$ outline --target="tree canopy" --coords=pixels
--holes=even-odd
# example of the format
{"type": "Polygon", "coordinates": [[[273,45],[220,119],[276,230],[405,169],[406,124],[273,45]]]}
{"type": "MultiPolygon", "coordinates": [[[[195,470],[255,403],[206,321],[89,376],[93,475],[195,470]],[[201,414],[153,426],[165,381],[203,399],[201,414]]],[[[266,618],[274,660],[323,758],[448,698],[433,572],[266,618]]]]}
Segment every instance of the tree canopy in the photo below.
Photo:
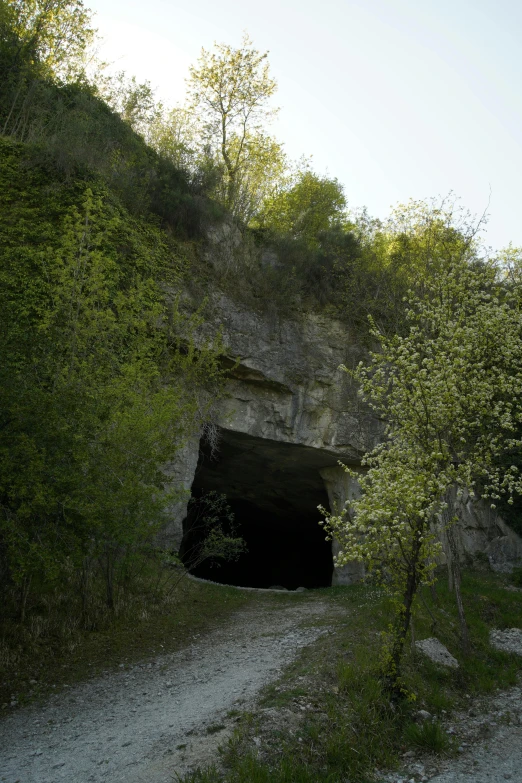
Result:
{"type": "Polygon", "coordinates": [[[13,65],[23,59],[42,75],[54,79],[67,80],[76,79],[84,70],[86,52],[94,40],[95,30],[91,25],[92,13],[86,8],[81,0],[2,0],[0,10],[3,44],[7,43],[8,31],[16,38],[16,44],[11,51],[14,59],[13,65]]]}
{"type": "Polygon", "coordinates": [[[502,496],[510,503],[522,492],[522,476],[519,466],[505,457],[522,446],[522,315],[519,283],[507,288],[501,283],[496,263],[469,259],[467,246],[461,245],[461,252],[438,258],[439,274],[425,277],[422,286],[408,297],[405,335],[385,334],[374,325],[371,333],[379,345],[368,364],[361,363],[353,374],[361,387],[361,393],[385,423],[385,440],[362,460],[369,470],[364,475],[356,473],[363,494],[337,513],[327,514],[327,528],[341,542],[339,565],[353,559],[364,561],[391,591],[396,600],[397,614],[389,661],[394,678],[397,674],[401,650],[410,620],[415,595],[421,583],[429,581],[440,547],[435,527],[436,518],[448,507],[448,491],[453,487],[490,500],[493,507],[502,496]]]}
{"type": "Polygon", "coordinates": [[[271,157],[281,155],[280,147],[274,142],[268,144],[262,133],[264,122],[273,115],[275,110],[268,107],[268,102],[276,90],[276,82],[270,75],[266,52],[262,53],[254,48],[246,34],[239,49],[226,44],[216,44],[213,51],[202,50],[197,66],[191,67],[188,88],[190,105],[202,124],[202,135],[209,152],[217,157],[224,169],[225,174],[223,199],[226,206],[235,214],[241,199],[245,199],[245,172],[254,167],[263,165],[259,157],[266,159],[269,152],[271,157]]]}
{"type": "Polygon", "coordinates": [[[305,241],[310,246],[317,246],[320,234],[333,228],[345,227],[349,226],[346,213],[347,202],[342,185],[335,179],[319,176],[307,167],[303,167],[291,178],[287,186],[279,187],[274,194],[268,197],[262,205],[258,219],[259,225],[305,241]]]}

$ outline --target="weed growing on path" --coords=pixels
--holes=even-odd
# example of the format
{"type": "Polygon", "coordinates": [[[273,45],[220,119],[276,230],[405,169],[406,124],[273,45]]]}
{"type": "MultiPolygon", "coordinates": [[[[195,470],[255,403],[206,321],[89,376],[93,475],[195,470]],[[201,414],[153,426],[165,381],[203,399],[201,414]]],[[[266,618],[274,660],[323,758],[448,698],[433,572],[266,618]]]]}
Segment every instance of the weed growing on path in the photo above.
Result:
{"type": "Polygon", "coordinates": [[[449,750],[450,744],[450,738],[438,721],[427,721],[421,724],[410,723],[406,726],[404,734],[405,739],[408,744],[416,748],[430,752],[438,753],[449,750]]]}

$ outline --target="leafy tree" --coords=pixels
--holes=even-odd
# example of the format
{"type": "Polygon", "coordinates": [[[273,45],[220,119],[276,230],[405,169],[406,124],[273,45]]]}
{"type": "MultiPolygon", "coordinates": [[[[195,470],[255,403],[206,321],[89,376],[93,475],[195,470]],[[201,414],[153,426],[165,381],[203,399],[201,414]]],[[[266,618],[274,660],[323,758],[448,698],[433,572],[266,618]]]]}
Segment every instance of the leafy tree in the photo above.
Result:
{"type": "Polygon", "coordinates": [[[86,52],[94,39],[95,31],[91,26],[92,13],[84,7],[82,0],[2,0],[2,8],[0,18],[5,25],[4,31],[8,26],[18,41],[13,59],[14,66],[23,60],[36,67],[40,76],[67,81],[77,79],[84,71],[86,52]]]}
{"type": "Polygon", "coordinates": [[[189,500],[185,534],[180,554],[183,563],[188,570],[196,570],[204,561],[217,568],[225,561],[237,561],[241,555],[247,551],[244,539],[239,536],[234,514],[229,506],[225,495],[221,495],[214,491],[202,494],[198,497],[193,497],[189,500]]]}
{"type": "Polygon", "coordinates": [[[493,500],[492,506],[503,496],[509,505],[522,491],[522,475],[517,465],[501,458],[522,445],[522,316],[519,282],[509,290],[500,284],[495,263],[470,260],[464,247],[462,253],[438,258],[439,274],[425,279],[419,293],[409,295],[406,334],[388,336],[374,325],[371,333],[380,345],[366,366],[361,363],[353,375],[360,383],[362,395],[386,423],[386,440],[364,458],[368,473],[359,477],[362,494],[339,513],[327,514],[327,528],[341,543],[340,564],[354,559],[366,562],[368,569],[379,577],[395,599],[396,617],[386,651],[385,674],[392,689],[400,689],[400,660],[419,585],[429,582],[440,548],[434,528],[435,518],[442,516],[449,531],[454,520],[447,502],[451,487],[493,500]]]}
{"type": "Polygon", "coordinates": [[[0,548],[7,553],[10,577],[20,589],[22,614],[30,580],[50,581],[69,563],[78,568],[94,559],[103,563],[109,607],[114,604],[114,572],[118,558],[131,555],[152,537],[165,520],[165,511],[172,499],[162,471],[189,433],[205,420],[212,395],[218,392],[219,376],[216,347],[202,343],[196,349],[192,337],[196,323],[165,302],[164,287],[178,289],[182,267],[166,237],[152,225],[129,216],[98,182],[66,189],[45,170],[23,168],[23,147],[4,141],[0,145],[2,155],[0,287],[0,548]]]}
{"type": "Polygon", "coordinates": [[[153,148],[179,168],[193,172],[197,165],[199,153],[199,141],[196,121],[192,112],[183,107],[176,107],[170,110],[162,112],[155,117],[149,128],[148,140],[153,148]]]}
{"type": "Polygon", "coordinates": [[[101,80],[101,85],[98,89],[100,94],[109,106],[135,131],[147,139],[151,127],[160,116],[163,107],[155,99],[154,91],[149,82],[138,83],[135,77],[129,77],[122,71],[115,75],[101,80]]]}
{"type": "Polygon", "coordinates": [[[399,204],[392,212],[389,218],[375,233],[373,239],[374,248],[383,266],[392,269],[396,278],[402,281],[403,285],[421,290],[424,280],[443,273],[450,259],[473,259],[478,252],[477,235],[482,225],[484,217],[479,220],[476,226],[472,225],[471,217],[450,195],[439,202],[434,199],[429,202],[411,200],[406,204],[399,204]]]}
{"type": "Polygon", "coordinates": [[[379,330],[388,334],[401,333],[408,329],[405,314],[404,300],[410,290],[422,296],[424,281],[443,275],[448,259],[467,259],[471,262],[477,255],[477,235],[483,220],[474,226],[468,214],[450,196],[440,201],[412,201],[397,206],[386,221],[371,219],[365,211],[349,213],[350,231],[358,241],[359,253],[355,260],[340,268],[338,277],[340,312],[345,312],[361,335],[367,335],[368,316],[372,316],[379,330]]]}
{"type": "Polygon", "coordinates": [[[269,148],[273,154],[280,154],[280,147],[273,142],[268,146],[262,133],[263,125],[275,112],[268,109],[268,102],[276,90],[276,82],[270,77],[267,55],[253,48],[250,39],[245,34],[240,49],[224,44],[216,44],[213,51],[202,50],[197,66],[191,68],[188,84],[190,106],[196,113],[201,124],[203,141],[209,156],[219,161],[224,173],[224,186],[223,203],[235,214],[244,195],[241,189],[245,182],[245,173],[249,168],[248,164],[259,151],[265,160],[269,148]]]}
{"type": "MultiPolygon", "coordinates": [[[[271,194],[276,184],[284,177],[286,161],[282,146],[276,139],[261,132],[253,134],[247,134],[242,143],[238,136],[233,137],[230,144],[231,154],[237,157],[238,162],[235,174],[235,198],[233,208],[233,213],[244,225],[255,224],[256,217],[271,194]],[[241,143],[243,147],[243,154],[239,155],[239,147],[241,143]]],[[[228,177],[221,176],[216,181],[215,185],[210,192],[219,201],[226,204],[228,199],[228,177]]]]}
{"type": "Polygon", "coordinates": [[[70,83],[85,80],[85,68],[87,51],[93,40],[95,32],[91,25],[91,14],[85,9],[81,0],[0,0],[0,64],[2,68],[2,81],[0,85],[0,133],[22,140],[27,136],[29,126],[34,118],[34,110],[46,93],[51,82],[70,83]]]}
{"type": "Polygon", "coordinates": [[[266,199],[257,221],[261,227],[271,229],[283,234],[287,234],[297,239],[302,239],[311,247],[318,247],[320,234],[333,228],[348,227],[346,212],[347,204],[342,185],[337,180],[319,176],[306,167],[292,177],[286,188],[280,188],[270,197],[266,199]]]}

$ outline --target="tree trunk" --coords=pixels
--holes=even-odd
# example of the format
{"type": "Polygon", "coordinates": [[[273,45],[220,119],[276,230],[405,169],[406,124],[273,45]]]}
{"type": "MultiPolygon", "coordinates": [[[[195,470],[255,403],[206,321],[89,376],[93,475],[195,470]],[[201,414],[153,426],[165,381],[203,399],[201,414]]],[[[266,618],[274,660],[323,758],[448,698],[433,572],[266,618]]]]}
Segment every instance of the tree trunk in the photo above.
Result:
{"type": "Polygon", "coordinates": [[[20,587],[20,595],[19,610],[20,622],[24,623],[26,615],[27,602],[28,598],[31,581],[31,576],[26,576],[23,577],[20,587]]]}
{"type": "Polygon", "coordinates": [[[460,632],[462,649],[465,654],[469,653],[470,648],[469,633],[465,616],[461,592],[461,574],[460,563],[456,541],[454,533],[453,526],[450,524],[446,532],[451,558],[449,571],[451,572],[455,593],[459,619],[460,632]]]}
{"type": "Polygon", "coordinates": [[[389,660],[386,665],[384,672],[384,687],[391,693],[392,697],[397,699],[401,696],[400,675],[401,661],[405,642],[412,618],[413,603],[418,586],[418,556],[420,547],[419,542],[416,542],[408,565],[406,585],[403,597],[403,604],[397,618],[393,632],[393,637],[389,660]]]}
{"type": "Polygon", "coordinates": [[[113,587],[114,577],[114,559],[115,559],[113,551],[111,547],[107,545],[105,552],[105,570],[106,592],[106,600],[108,608],[112,611],[114,610],[114,591],[113,587]]]}
{"type": "Polygon", "coordinates": [[[221,122],[222,127],[221,130],[222,135],[221,144],[221,153],[227,171],[228,181],[226,185],[226,206],[233,212],[234,203],[235,201],[236,179],[236,168],[233,164],[228,153],[227,144],[227,131],[226,122],[227,118],[223,114],[221,122]]]}
{"type": "Polygon", "coordinates": [[[390,673],[391,677],[395,679],[394,686],[395,687],[400,674],[400,664],[405,641],[410,625],[412,613],[412,607],[417,585],[417,577],[415,564],[413,565],[408,574],[402,609],[397,619],[391,653],[391,669],[390,673]]]}
{"type": "Polygon", "coordinates": [[[446,546],[446,558],[447,562],[448,584],[448,589],[451,594],[454,590],[454,585],[453,562],[453,555],[449,541],[449,527],[445,530],[446,546]]]}
{"type": "Polygon", "coordinates": [[[85,625],[88,613],[89,593],[89,586],[91,566],[91,560],[89,557],[85,557],[82,562],[80,577],[80,593],[82,608],[82,616],[84,625],[85,625]]]}

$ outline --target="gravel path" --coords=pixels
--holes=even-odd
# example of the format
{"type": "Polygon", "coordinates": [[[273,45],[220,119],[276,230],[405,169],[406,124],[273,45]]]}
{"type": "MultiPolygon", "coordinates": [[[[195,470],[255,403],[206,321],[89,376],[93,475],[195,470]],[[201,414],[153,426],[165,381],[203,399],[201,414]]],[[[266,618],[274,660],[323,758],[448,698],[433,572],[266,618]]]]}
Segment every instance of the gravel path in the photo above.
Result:
{"type": "Polygon", "coordinates": [[[440,773],[432,778],[432,783],[496,783],[504,783],[508,779],[516,783],[522,783],[522,692],[520,687],[515,687],[486,700],[477,700],[467,712],[462,712],[452,717],[449,731],[459,736],[461,754],[459,758],[444,765],[440,773]]]}
{"type": "Polygon", "coordinates": [[[15,712],[0,723],[0,781],[8,783],[106,783],[168,783],[187,770],[210,761],[218,746],[233,730],[233,718],[226,715],[230,709],[250,703],[261,687],[278,675],[303,647],[325,632],[325,627],[310,627],[324,616],[327,606],[315,601],[278,607],[253,606],[236,613],[226,625],[177,653],[156,658],[152,663],[130,667],[52,697],[44,707],[30,707],[15,712]]]}
{"type": "MultiPolygon", "coordinates": [[[[442,722],[446,731],[457,739],[459,754],[457,758],[426,757],[407,760],[401,773],[387,776],[384,783],[404,783],[429,781],[433,783],[503,783],[507,781],[522,783],[522,688],[520,684],[507,690],[497,692],[493,695],[470,698],[466,709],[446,717],[442,722]]],[[[503,630],[491,630],[490,643],[498,648],[522,656],[522,629],[515,628],[503,630]]],[[[411,751],[404,756],[412,756],[411,751]]]]}
{"type": "MultiPolygon", "coordinates": [[[[172,783],[190,769],[213,763],[219,746],[232,734],[235,724],[234,709],[243,709],[253,703],[261,687],[275,679],[300,650],[329,630],[325,621],[333,607],[316,600],[277,606],[254,604],[236,613],[225,625],[177,653],[156,658],[149,663],[128,667],[51,697],[44,706],[20,709],[0,722],[0,783],[172,783]]],[[[429,780],[433,783],[522,783],[522,687],[517,686],[494,696],[469,700],[468,709],[444,720],[445,728],[461,742],[459,758],[421,757],[407,759],[401,772],[384,776],[387,783],[405,783],[429,780]]],[[[492,643],[522,655],[522,630],[492,632],[492,643]]]]}
{"type": "Polygon", "coordinates": [[[458,757],[445,759],[440,756],[426,756],[406,762],[401,773],[386,776],[385,783],[404,783],[429,781],[429,783],[503,783],[507,781],[522,783],[522,691],[520,687],[515,687],[491,697],[470,701],[470,709],[453,715],[444,723],[446,729],[458,738],[460,752],[458,757]]]}

